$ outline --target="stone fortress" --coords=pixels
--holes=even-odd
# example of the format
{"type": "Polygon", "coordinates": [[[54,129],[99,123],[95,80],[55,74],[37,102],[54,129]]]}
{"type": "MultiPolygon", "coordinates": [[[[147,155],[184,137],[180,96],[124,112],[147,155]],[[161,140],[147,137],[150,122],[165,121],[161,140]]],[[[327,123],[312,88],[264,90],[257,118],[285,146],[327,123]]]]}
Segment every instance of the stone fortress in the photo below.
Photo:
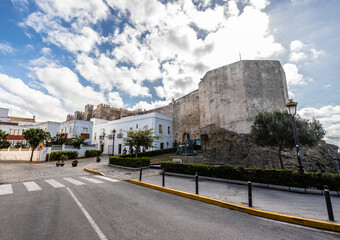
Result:
{"type": "MultiPolygon", "coordinates": [[[[113,108],[108,105],[100,104],[95,110],[93,105],[85,105],[85,112],[76,112],[74,116],[70,115],[66,119],[76,119],[89,120],[93,118],[112,120],[134,115],[155,112],[161,113],[173,117],[173,134],[174,146],[184,142],[188,132],[193,140],[199,140],[203,150],[203,162],[214,164],[233,164],[243,167],[280,168],[276,149],[259,147],[253,144],[249,136],[250,130],[255,118],[259,112],[286,109],[285,105],[288,101],[288,94],[285,73],[279,61],[263,60],[242,60],[207,72],[201,80],[198,89],[178,99],[171,102],[166,106],[146,111],[140,109],[133,111],[117,108],[113,108]]],[[[311,148],[301,148],[303,163],[306,170],[313,172],[331,172],[340,173],[340,157],[337,146],[328,144],[321,140],[318,146],[311,148]]],[[[282,153],[286,169],[297,169],[296,151],[292,149],[285,149],[282,153]]]]}
{"type": "Polygon", "coordinates": [[[132,115],[154,112],[158,112],[173,117],[173,133],[175,144],[177,144],[185,141],[188,132],[193,140],[201,140],[205,145],[209,139],[210,132],[214,130],[225,129],[233,131],[237,133],[248,133],[256,115],[261,111],[271,111],[277,109],[284,109],[285,105],[288,101],[288,94],[286,80],[284,71],[279,61],[259,60],[243,60],[238,62],[209,71],[205,75],[200,81],[198,89],[178,99],[163,107],[145,111],[140,109],[133,111],[120,108],[114,108],[104,104],[99,104],[96,109],[91,105],[85,105],[85,112],[76,111],[74,115],[68,115],[67,120],[75,119],[88,120],[92,118],[98,118],[108,120],[113,120],[132,115]]]}

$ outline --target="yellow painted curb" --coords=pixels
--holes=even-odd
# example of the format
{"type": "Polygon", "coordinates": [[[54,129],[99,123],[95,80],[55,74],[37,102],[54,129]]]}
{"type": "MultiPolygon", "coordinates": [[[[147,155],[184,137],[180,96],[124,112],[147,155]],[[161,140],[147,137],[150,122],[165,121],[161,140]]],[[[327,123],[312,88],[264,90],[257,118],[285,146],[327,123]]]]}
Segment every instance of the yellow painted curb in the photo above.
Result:
{"type": "Polygon", "coordinates": [[[101,172],[89,169],[85,167],[84,170],[85,171],[98,175],[103,175],[101,172]]]}
{"type": "Polygon", "coordinates": [[[297,224],[305,226],[312,227],[329,230],[340,232],[340,224],[329,222],[311,219],[293,216],[291,215],[282,214],[266,211],[260,210],[239,205],[218,200],[198,195],[181,191],[159,186],[151,184],[130,179],[125,181],[135,184],[154,189],[173,194],[192,199],[219,206],[233,210],[235,210],[257,216],[277,220],[297,224]]]}

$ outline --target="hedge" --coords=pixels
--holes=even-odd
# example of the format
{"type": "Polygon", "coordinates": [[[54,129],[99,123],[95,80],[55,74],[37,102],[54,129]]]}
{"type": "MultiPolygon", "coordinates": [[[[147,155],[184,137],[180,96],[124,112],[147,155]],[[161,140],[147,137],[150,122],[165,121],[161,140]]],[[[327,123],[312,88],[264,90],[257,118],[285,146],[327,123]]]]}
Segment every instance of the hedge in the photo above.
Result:
{"type": "Polygon", "coordinates": [[[302,175],[295,171],[272,169],[246,168],[230,165],[225,165],[219,166],[199,164],[189,163],[182,163],[166,161],[161,163],[161,167],[167,172],[169,172],[193,175],[197,172],[200,176],[204,176],[237,180],[250,181],[268,184],[288,186],[294,187],[311,188],[323,189],[323,185],[327,185],[331,190],[340,191],[340,174],[306,172],[302,175]]]}
{"type": "Polygon", "coordinates": [[[136,168],[150,166],[150,159],[149,157],[135,158],[123,158],[119,156],[110,156],[109,161],[110,164],[124,166],[136,168]]]}
{"type": "Polygon", "coordinates": [[[85,157],[94,157],[99,156],[102,152],[99,150],[86,150],[85,153],[85,157]]]}
{"type": "Polygon", "coordinates": [[[70,159],[74,159],[78,157],[78,152],[76,151],[53,151],[55,152],[51,152],[50,156],[50,160],[59,160],[61,159],[61,155],[63,154],[69,157],[67,158],[70,159]]]}
{"type": "MultiPolygon", "coordinates": [[[[171,153],[176,153],[177,148],[170,148],[166,149],[157,150],[142,152],[138,153],[138,157],[150,157],[164,154],[171,153]]],[[[134,153],[130,154],[127,154],[119,155],[119,157],[124,158],[134,158],[136,154],[134,153]]]]}

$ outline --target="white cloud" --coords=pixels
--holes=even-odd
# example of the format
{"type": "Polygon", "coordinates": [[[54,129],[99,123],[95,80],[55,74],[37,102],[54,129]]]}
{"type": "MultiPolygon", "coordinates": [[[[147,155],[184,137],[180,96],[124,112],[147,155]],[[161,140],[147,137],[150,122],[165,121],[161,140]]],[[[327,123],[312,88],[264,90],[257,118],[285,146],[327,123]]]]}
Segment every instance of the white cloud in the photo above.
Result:
{"type": "Polygon", "coordinates": [[[299,111],[298,112],[301,117],[305,118],[310,119],[314,118],[319,120],[323,125],[323,126],[326,131],[325,140],[330,143],[333,144],[338,145],[340,148],[340,106],[323,106],[325,107],[317,108],[304,108],[299,111]]]}
{"type": "Polygon", "coordinates": [[[63,108],[60,100],[54,97],[45,94],[41,92],[28,87],[22,80],[15,78],[10,77],[4,74],[0,74],[0,101],[7,103],[11,106],[15,106],[17,108],[25,109],[26,116],[29,113],[37,115],[38,118],[43,120],[58,119],[64,119],[67,113],[63,108]]]}
{"type": "Polygon", "coordinates": [[[300,85],[304,85],[306,84],[306,80],[304,79],[303,75],[299,73],[299,69],[298,68],[295,64],[287,63],[288,64],[284,64],[283,67],[286,74],[286,78],[288,86],[300,85]]]}
{"type": "Polygon", "coordinates": [[[139,102],[132,107],[131,109],[137,109],[148,110],[156,108],[162,107],[170,103],[168,102],[170,101],[153,101],[150,103],[143,101],[141,101],[139,102]]]}
{"type": "Polygon", "coordinates": [[[44,47],[41,49],[41,53],[44,55],[49,56],[51,54],[52,50],[50,48],[44,47]]]}
{"type": "Polygon", "coordinates": [[[301,62],[305,60],[310,58],[314,60],[321,56],[325,53],[323,50],[317,50],[309,46],[298,40],[295,40],[291,42],[290,46],[290,50],[289,61],[295,63],[301,62]]]}
{"type": "Polygon", "coordinates": [[[14,48],[13,47],[12,48],[10,44],[6,43],[0,43],[0,52],[5,53],[10,53],[14,52],[14,48]]]}

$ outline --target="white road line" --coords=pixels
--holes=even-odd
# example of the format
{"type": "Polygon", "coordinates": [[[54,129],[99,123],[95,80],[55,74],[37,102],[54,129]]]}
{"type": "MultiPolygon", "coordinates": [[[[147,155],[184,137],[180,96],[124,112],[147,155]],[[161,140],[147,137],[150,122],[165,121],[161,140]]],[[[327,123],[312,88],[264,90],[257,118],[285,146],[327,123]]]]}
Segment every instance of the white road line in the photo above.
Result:
{"type": "Polygon", "coordinates": [[[13,193],[12,185],[10,184],[3,184],[5,185],[0,185],[0,195],[14,194],[13,193]]]}
{"type": "Polygon", "coordinates": [[[23,182],[23,183],[29,192],[30,191],[38,191],[42,189],[34,182],[32,181],[28,182],[23,182]]]}
{"type": "Polygon", "coordinates": [[[98,178],[99,178],[112,182],[119,182],[119,180],[113,179],[108,177],[102,176],[94,176],[98,178]]]}
{"type": "Polygon", "coordinates": [[[81,178],[88,181],[98,184],[99,183],[105,183],[99,180],[87,177],[79,177],[81,178]]]}
{"type": "Polygon", "coordinates": [[[60,183],[53,179],[49,179],[44,181],[46,182],[55,188],[59,188],[66,187],[64,185],[60,183]]]}
{"type": "Polygon", "coordinates": [[[108,240],[107,238],[97,225],[89,214],[80,202],[69,188],[67,188],[67,189],[83,213],[88,220],[91,225],[97,234],[99,236],[100,240],[108,240]]]}
{"type": "Polygon", "coordinates": [[[67,178],[69,177],[65,178],[62,178],[65,180],[75,185],[86,185],[86,184],[82,182],[72,178],[67,178]]]}

